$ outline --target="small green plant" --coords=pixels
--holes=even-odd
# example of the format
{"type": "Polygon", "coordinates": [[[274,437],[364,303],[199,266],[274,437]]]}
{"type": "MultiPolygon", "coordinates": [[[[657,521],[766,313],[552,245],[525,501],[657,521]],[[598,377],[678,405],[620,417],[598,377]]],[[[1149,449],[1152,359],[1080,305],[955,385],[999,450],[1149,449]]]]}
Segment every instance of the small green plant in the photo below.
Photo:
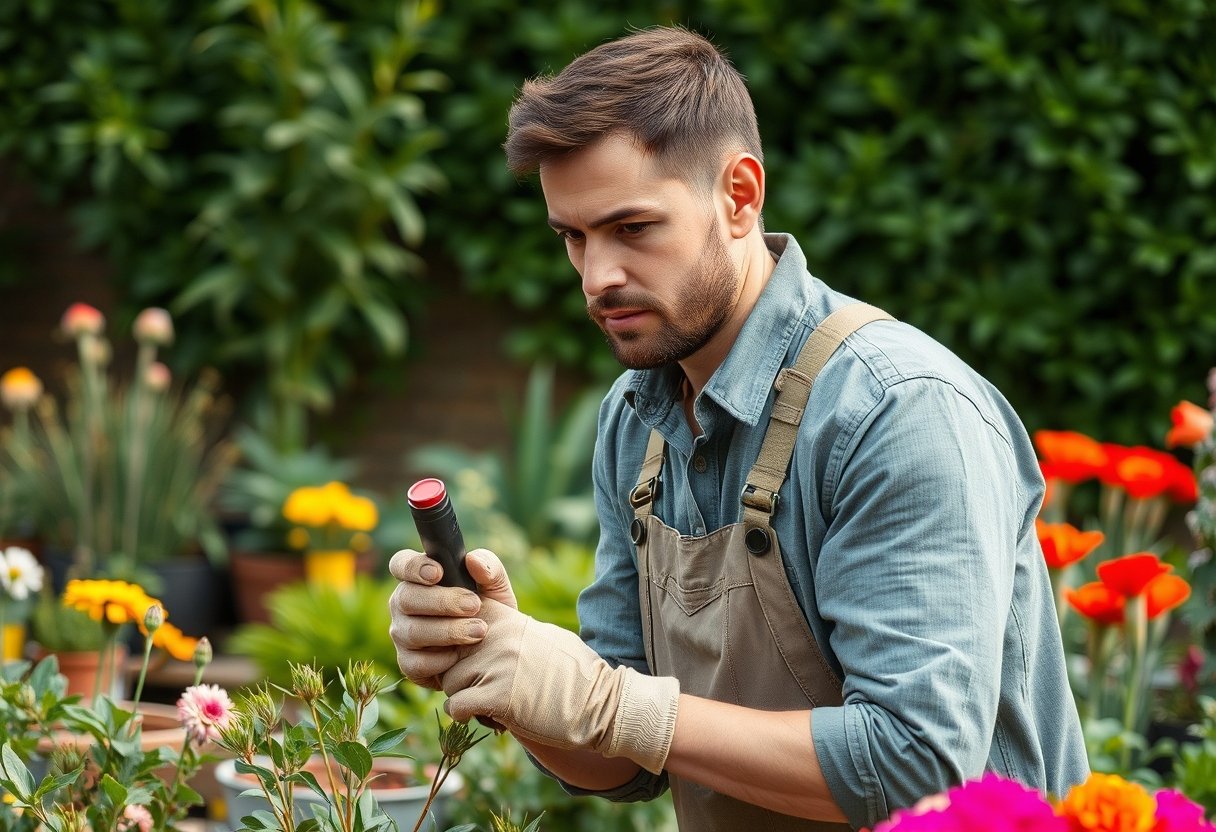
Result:
{"type": "MultiPolygon", "coordinates": [[[[219,744],[237,756],[236,771],[254,776],[269,808],[242,818],[243,830],[367,832],[392,828],[396,825],[380,808],[370,787],[375,777],[374,759],[406,756],[400,749],[408,728],[400,728],[373,735],[378,719],[377,697],[395,687],[367,661],[352,661],[340,675],[341,701],[336,706],[325,700],[327,685],[317,664],[291,664],[291,689],[263,684],[238,703],[232,720],[222,734],[219,744]],[[313,818],[297,820],[292,790],[301,785],[322,798],[313,811],[313,818]],[[288,719],[273,690],[297,698],[303,705],[299,721],[288,719]],[[307,764],[319,758],[320,778],[307,764]]],[[[442,756],[414,830],[420,829],[436,796],[465,753],[489,734],[475,734],[465,723],[440,724],[439,745],[442,756]]]]}
{"type": "Polygon", "coordinates": [[[1209,817],[1216,814],[1216,699],[1205,696],[1199,698],[1203,714],[1202,721],[1191,728],[1192,733],[1199,739],[1198,743],[1181,743],[1173,766],[1174,785],[1189,797],[1204,806],[1209,817]]]}

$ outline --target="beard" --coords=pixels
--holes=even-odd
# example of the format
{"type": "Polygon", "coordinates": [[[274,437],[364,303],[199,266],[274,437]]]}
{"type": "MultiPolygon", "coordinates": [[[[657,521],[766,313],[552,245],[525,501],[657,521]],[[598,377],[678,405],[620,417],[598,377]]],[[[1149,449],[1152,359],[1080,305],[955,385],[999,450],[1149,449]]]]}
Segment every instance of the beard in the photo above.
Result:
{"type": "Polygon", "coordinates": [[[701,349],[724,324],[733,308],[737,286],[737,270],[718,232],[719,225],[716,217],[709,230],[702,256],[680,279],[682,289],[670,308],[644,293],[619,290],[599,297],[588,304],[587,313],[601,329],[617,361],[629,369],[638,370],[650,369],[686,359],[701,349]],[[602,313],[623,308],[654,312],[660,320],[660,329],[652,334],[639,331],[611,332],[601,320],[602,313]]]}

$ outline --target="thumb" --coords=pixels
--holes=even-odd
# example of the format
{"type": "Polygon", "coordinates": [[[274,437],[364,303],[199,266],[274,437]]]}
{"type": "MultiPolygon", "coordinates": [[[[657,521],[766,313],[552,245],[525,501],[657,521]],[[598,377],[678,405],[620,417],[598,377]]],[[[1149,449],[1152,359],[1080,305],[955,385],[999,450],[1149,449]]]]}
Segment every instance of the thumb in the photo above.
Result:
{"type": "Polygon", "coordinates": [[[449,696],[443,704],[444,710],[451,719],[461,722],[467,722],[474,717],[494,718],[493,706],[484,692],[474,687],[458,691],[449,696]]]}
{"type": "Polygon", "coordinates": [[[490,598],[513,609],[518,609],[518,604],[505,568],[497,555],[487,549],[476,549],[466,555],[465,564],[479,588],[479,592],[483,597],[490,598]]]}

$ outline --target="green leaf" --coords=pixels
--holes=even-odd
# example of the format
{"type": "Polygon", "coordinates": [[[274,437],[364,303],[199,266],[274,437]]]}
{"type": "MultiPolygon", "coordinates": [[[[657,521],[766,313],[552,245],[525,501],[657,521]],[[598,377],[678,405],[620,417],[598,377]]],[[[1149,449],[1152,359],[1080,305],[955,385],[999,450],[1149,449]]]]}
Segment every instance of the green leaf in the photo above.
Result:
{"type": "Polygon", "coordinates": [[[338,744],[335,749],[335,756],[339,762],[348,768],[361,780],[365,779],[371,771],[373,762],[372,757],[367,748],[359,742],[345,741],[338,744]]]}
{"type": "Polygon", "coordinates": [[[128,792],[127,787],[117,781],[108,772],[102,776],[101,785],[113,804],[117,807],[121,807],[126,805],[128,792]]]}
{"type": "Polygon", "coordinates": [[[378,756],[397,747],[409,732],[409,728],[400,728],[384,733],[377,737],[369,744],[368,749],[369,753],[374,757],[378,756]]]}
{"type": "Polygon", "coordinates": [[[32,775],[26,766],[13,749],[10,742],[5,742],[0,751],[0,768],[3,772],[5,780],[5,785],[21,802],[28,802],[35,789],[35,783],[32,775]]]}

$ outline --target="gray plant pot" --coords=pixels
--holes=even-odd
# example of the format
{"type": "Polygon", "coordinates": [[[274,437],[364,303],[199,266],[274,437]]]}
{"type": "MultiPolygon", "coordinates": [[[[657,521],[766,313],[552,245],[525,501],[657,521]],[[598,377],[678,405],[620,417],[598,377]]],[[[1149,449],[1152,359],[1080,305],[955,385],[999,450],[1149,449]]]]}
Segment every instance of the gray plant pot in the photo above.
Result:
{"type": "MultiPolygon", "coordinates": [[[[236,772],[234,760],[228,759],[217,763],[215,775],[224,792],[228,826],[233,830],[242,828],[241,819],[257,810],[269,811],[269,805],[258,786],[236,772]]],[[[417,822],[430,790],[430,783],[402,788],[373,788],[372,793],[382,810],[396,822],[399,832],[412,832],[417,822]]],[[[464,784],[458,772],[453,771],[431,805],[427,820],[419,829],[432,832],[443,827],[446,803],[464,784]]],[[[295,817],[300,821],[313,817],[313,805],[322,804],[322,799],[307,787],[297,786],[293,792],[295,817]]],[[[380,758],[375,761],[376,770],[398,771],[412,778],[414,767],[410,760],[394,758],[380,758]]],[[[269,758],[254,758],[258,764],[270,767],[269,758]]]]}

